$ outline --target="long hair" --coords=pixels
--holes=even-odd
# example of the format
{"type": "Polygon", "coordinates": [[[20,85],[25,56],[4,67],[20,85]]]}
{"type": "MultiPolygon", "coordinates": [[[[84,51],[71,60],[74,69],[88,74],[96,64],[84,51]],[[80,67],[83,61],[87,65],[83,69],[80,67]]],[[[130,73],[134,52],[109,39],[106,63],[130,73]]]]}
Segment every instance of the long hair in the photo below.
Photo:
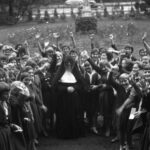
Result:
{"type": "Polygon", "coordinates": [[[65,63],[70,62],[72,66],[72,72],[76,79],[79,84],[85,89],[87,88],[87,85],[85,81],[78,68],[78,66],[74,59],[70,56],[64,56],[63,60],[61,64],[61,65],[57,71],[55,76],[52,81],[52,87],[55,87],[60,79],[63,75],[65,71],[65,63]]]}

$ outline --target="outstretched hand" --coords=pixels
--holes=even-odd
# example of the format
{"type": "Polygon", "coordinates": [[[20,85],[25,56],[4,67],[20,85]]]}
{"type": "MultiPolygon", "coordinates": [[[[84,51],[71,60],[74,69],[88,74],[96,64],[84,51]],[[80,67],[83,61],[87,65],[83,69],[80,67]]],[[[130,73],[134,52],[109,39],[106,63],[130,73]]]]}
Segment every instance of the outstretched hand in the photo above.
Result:
{"type": "Polygon", "coordinates": [[[147,32],[145,32],[142,38],[143,41],[146,40],[147,36],[147,32]]]}
{"type": "Polygon", "coordinates": [[[114,38],[113,34],[110,34],[109,36],[110,40],[113,40],[114,38]]]}
{"type": "Polygon", "coordinates": [[[90,58],[89,57],[88,53],[85,49],[82,53],[81,51],[81,56],[86,59],[90,58]]]}

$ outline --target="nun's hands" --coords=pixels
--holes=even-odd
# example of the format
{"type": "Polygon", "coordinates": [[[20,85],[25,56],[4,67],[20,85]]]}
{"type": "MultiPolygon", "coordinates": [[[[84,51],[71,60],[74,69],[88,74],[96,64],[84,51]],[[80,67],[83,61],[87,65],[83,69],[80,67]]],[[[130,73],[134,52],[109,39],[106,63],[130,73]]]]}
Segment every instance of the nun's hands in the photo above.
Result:
{"type": "Polygon", "coordinates": [[[73,93],[75,91],[74,87],[71,86],[67,88],[67,90],[69,93],[73,93]]]}
{"type": "Polygon", "coordinates": [[[13,132],[22,132],[23,130],[21,127],[15,124],[11,124],[11,128],[15,131],[13,132]]]}
{"type": "Polygon", "coordinates": [[[42,105],[41,108],[44,112],[47,112],[48,110],[46,106],[44,105],[42,105]]]}

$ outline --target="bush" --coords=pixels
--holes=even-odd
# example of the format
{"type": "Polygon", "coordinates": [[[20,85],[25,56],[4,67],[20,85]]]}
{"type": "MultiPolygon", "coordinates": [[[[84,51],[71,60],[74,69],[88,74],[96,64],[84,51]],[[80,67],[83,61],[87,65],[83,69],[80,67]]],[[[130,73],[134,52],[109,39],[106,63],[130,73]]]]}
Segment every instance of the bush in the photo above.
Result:
{"type": "Polygon", "coordinates": [[[86,32],[93,31],[97,32],[97,19],[93,17],[78,17],[75,22],[75,28],[76,32],[83,31],[81,32],[86,32]]]}
{"type": "Polygon", "coordinates": [[[58,19],[58,13],[56,7],[54,10],[54,15],[55,19],[58,19]]]}
{"type": "Polygon", "coordinates": [[[0,15],[0,25],[13,25],[17,23],[18,23],[18,18],[15,16],[9,16],[8,14],[2,13],[0,15]]]}
{"type": "Polygon", "coordinates": [[[122,17],[123,17],[125,13],[124,12],[124,7],[122,5],[121,8],[119,16],[122,17]]]}
{"type": "Polygon", "coordinates": [[[49,21],[50,20],[50,16],[47,10],[46,10],[44,15],[44,19],[45,21],[49,21]]]}
{"type": "Polygon", "coordinates": [[[96,17],[100,19],[101,17],[101,13],[97,11],[96,12],[96,17]]]}
{"type": "Polygon", "coordinates": [[[74,20],[76,17],[76,16],[73,11],[73,7],[71,10],[71,16],[74,20]]]}
{"type": "Polygon", "coordinates": [[[133,7],[132,6],[130,13],[130,17],[135,17],[135,11],[133,7]]]}
{"type": "Polygon", "coordinates": [[[66,14],[63,12],[60,16],[61,21],[62,20],[66,20],[66,14]]]}
{"type": "Polygon", "coordinates": [[[109,14],[106,7],[104,9],[104,17],[108,17],[109,15],[109,14]]]}
{"type": "Polygon", "coordinates": [[[56,22],[55,17],[50,17],[49,23],[50,22],[51,23],[55,23],[56,22]]]}
{"type": "Polygon", "coordinates": [[[78,13],[78,17],[81,17],[82,13],[82,8],[81,9],[79,6],[78,11],[77,15],[78,13]]]}
{"type": "Polygon", "coordinates": [[[37,10],[36,21],[40,21],[41,19],[41,13],[40,9],[37,10]]]}
{"type": "Polygon", "coordinates": [[[29,9],[28,12],[28,21],[32,21],[33,19],[33,14],[32,9],[29,9]]]}

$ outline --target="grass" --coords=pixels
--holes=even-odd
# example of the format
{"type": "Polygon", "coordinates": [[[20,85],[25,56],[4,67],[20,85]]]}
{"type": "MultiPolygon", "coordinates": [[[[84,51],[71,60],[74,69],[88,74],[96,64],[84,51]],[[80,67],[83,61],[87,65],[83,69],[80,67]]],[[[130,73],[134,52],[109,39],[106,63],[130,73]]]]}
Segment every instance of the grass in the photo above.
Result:
{"type": "MultiPolygon", "coordinates": [[[[60,38],[59,43],[65,44],[66,45],[70,45],[69,31],[70,32],[71,31],[75,32],[75,24],[73,20],[69,19],[69,20],[62,22],[59,21],[55,23],[41,24],[34,23],[30,23],[22,24],[14,26],[0,27],[0,42],[7,44],[9,44],[8,43],[13,45],[24,42],[26,40],[28,41],[32,51],[33,52],[37,50],[37,41],[35,37],[36,33],[41,33],[41,37],[40,40],[43,41],[46,39],[50,39],[50,43],[54,43],[56,42],[52,35],[54,35],[51,33],[58,32],[60,33],[60,38]]],[[[98,30],[96,35],[95,36],[95,43],[96,47],[109,47],[110,45],[109,34],[113,34],[115,38],[115,40],[119,48],[123,48],[125,44],[129,43],[133,45],[135,49],[135,54],[137,55],[138,54],[138,50],[143,47],[141,38],[144,32],[148,32],[149,36],[148,37],[148,41],[150,38],[150,30],[149,26],[150,22],[149,20],[113,20],[103,19],[99,21],[98,22],[98,30]]],[[[77,45],[77,47],[81,50],[85,49],[90,50],[90,42],[89,35],[87,34],[75,33],[75,38],[77,45]]]]}

